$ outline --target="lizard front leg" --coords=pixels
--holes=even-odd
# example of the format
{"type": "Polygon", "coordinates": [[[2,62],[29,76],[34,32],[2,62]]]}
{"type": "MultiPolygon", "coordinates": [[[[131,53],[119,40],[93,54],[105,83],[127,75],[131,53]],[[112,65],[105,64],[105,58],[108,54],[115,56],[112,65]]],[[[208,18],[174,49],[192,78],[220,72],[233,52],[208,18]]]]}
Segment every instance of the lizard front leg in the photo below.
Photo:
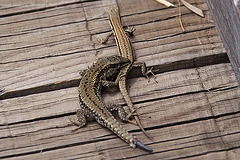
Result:
{"type": "Polygon", "coordinates": [[[154,76],[154,79],[156,83],[158,83],[156,79],[156,77],[154,73],[155,72],[156,72],[160,69],[153,70],[153,67],[152,67],[149,69],[147,69],[146,64],[145,62],[133,62],[132,67],[141,67],[141,71],[144,76],[148,79],[148,82],[150,82],[150,79],[148,75],[151,74],[154,76]]]}
{"type": "MultiPolygon", "coordinates": [[[[109,33],[108,33],[105,38],[99,38],[98,41],[100,44],[106,44],[109,39],[113,34],[113,32],[109,33]]],[[[134,27],[126,27],[125,31],[128,35],[129,37],[133,36],[133,32],[136,30],[134,27]]]]}

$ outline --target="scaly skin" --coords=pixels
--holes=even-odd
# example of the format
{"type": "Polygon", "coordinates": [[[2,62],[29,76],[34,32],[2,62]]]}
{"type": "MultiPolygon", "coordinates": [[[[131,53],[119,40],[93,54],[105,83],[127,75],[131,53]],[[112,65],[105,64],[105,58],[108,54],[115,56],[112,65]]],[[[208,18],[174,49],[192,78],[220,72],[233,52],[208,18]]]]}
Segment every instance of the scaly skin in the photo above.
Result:
{"type": "MultiPolygon", "coordinates": [[[[122,57],[128,58],[131,62],[130,64],[120,70],[122,76],[123,75],[120,79],[119,77],[119,88],[127,104],[131,111],[132,114],[135,110],[132,103],[126,87],[126,80],[128,72],[131,70],[134,60],[134,51],[132,45],[132,44],[129,38],[122,27],[119,14],[116,8],[113,7],[110,11],[109,14],[110,25],[111,25],[114,36],[118,47],[119,53],[122,57]]],[[[143,132],[148,138],[152,139],[146,132],[141,123],[138,116],[137,115],[133,115],[134,118],[140,128],[143,132]]],[[[147,76],[148,73],[145,70],[145,68],[143,68],[145,64],[142,65],[142,70],[143,74],[147,76]]]]}
{"type": "Polygon", "coordinates": [[[110,56],[112,57],[101,58],[88,69],[84,74],[80,82],[79,89],[79,97],[80,101],[81,111],[77,113],[80,127],[84,126],[86,122],[86,118],[93,118],[100,124],[108,128],[126,142],[132,147],[134,148],[137,146],[140,148],[149,152],[153,151],[142,144],[120,125],[108,110],[102,100],[101,95],[101,91],[102,85],[107,86],[113,84],[115,82],[109,82],[105,80],[114,74],[119,72],[121,68],[125,67],[130,64],[129,60],[123,57],[117,56],[110,56]]]}

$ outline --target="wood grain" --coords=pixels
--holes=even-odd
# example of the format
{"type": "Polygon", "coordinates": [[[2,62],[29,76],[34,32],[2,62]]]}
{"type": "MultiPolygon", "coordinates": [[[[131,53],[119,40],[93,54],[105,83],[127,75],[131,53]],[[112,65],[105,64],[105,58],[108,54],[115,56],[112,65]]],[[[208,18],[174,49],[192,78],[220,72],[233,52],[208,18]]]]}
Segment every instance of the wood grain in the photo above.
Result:
{"type": "MultiPolygon", "coordinates": [[[[177,8],[167,8],[154,1],[136,0],[126,2],[105,0],[99,1],[78,1],[74,0],[64,1],[57,0],[51,1],[10,1],[3,0],[0,9],[1,28],[0,33],[0,88],[5,88],[6,92],[0,96],[0,145],[0,159],[123,159],[227,159],[232,160],[237,159],[239,154],[240,138],[239,126],[240,89],[236,78],[216,28],[204,0],[189,0],[188,2],[204,10],[205,18],[200,17],[192,13],[186,8],[182,6],[182,19],[186,32],[182,33],[179,25],[177,8]],[[85,69],[99,58],[117,54],[117,48],[113,38],[105,45],[99,44],[98,39],[111,32],[107,17],[107,11],[111,6],[119,7],[124,26],[133,26],[137,29],[131,39],[136,53],[137,61],[145,61],[147,65],[159,69],[156,75],[158,83],[151,79],[150,84],[140,73],[139,68],[133,69],[129,74],[128,84],[130,96],[140,116],[141,122],[149,134],[153,137],[153,141],[147,139],[137,126],[127,123],[120,122],[128,130],[155,152],[149,154],[138,149],[133,149],[109,131],[95,122],[89,122],[87,126],[76,131],[72,132],[76,127],[70,123],[68,117],[75,117],[75,111],[79,106],[78,97],[79,71],[85,69]]],[[[126,104],[118,90],[107,89],[102,92],[105,103],[109,105],[116,104],[122,105],[127,109],[126,104]]]]}
{"type": "Polygon", "coordinates": [[[226,3],[222,1],[211,0],[207,0],[208,5],[211,12],[213,16],[213,18],[218,28],[221,37],[232,65],[238,81],[240,85],[240,53],[239,55],[240,49],[239,45],[240,43],[240,14],[239,9],[238,7],[234,5],[234,1],[230,1],[226,3]]]}

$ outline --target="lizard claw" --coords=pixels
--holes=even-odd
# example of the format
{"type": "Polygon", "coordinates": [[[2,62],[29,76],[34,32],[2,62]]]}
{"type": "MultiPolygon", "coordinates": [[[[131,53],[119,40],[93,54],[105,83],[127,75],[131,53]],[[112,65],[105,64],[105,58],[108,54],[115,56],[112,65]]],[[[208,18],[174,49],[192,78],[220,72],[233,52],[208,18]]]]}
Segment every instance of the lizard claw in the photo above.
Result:
{"type": "Polygon", "coordinates": [[[83,125],[80,124],[79,121],[75,120],[71,117],[68,117],[68,118],[70,122],[70,124],[73,124],[77,126],[77,128],[73,129],[72,132],[74,132],[81,128],[83,125]]]}
{"type": "Polygon", "coordinates": [[[133,36],[133,33],[136,29],[133,27],[127,27],[125,30],[125,31],[128,35],[129,37],[133,36]]]}
{"type": "Polygon", "coordinates": [[[153,70],[153,67],[151,67],[145,74],[145,75],[148,80],[148,84],[150,81],[150,79],[148,75],[149,74],[151,73],[153,76],[156,83],[158,83],[158,80],[157,82],[156,77],[154,73],[155,72],[159,71],[159,69],[153,70]]]}

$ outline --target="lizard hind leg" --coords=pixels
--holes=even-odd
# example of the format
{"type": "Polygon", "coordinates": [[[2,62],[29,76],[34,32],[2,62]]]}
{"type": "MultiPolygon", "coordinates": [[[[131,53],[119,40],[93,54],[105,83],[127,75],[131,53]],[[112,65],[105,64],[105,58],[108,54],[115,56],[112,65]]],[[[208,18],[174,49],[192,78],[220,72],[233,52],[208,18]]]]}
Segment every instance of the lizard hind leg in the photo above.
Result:
{"type": "Polygon", "coordinates": [[[118,114],[119,118],[123,121],[127,121],[131,123],[135,124],[137,123],[135,123],[129,119],[133,118],[131,117],[137,115],[135,112],[136,110],[133,111],[129,113],[127,113],[125,109],[121,106],[119,107],[118,108],[118,114]]]}
{"type": "Polygon", "coordinates": [[[114,104],[116,105],[112,105],[108,107],[107,108],[111,111],[117,111],[118,113],[119,118],[124,122],[129,122],[135,125],[137,124],[131,120],[132,116],[136,115],[135,110],[133,112],[129,113],[127,113],[125,109],[124,110],[123,106],[119,105],[114,104]]]}
{"type": "Polygon", "coordinates": [[[81,108],[79,109],[78,109],[76,113],[77,117],[75,119],[71,118],[68,119],[72,122],[71,123],[77,126],[78,127],[73,130],[71,131],[75,131],[86,125],[87,120],[88,121],[91,121],[95,119],[93,114],[91,113],[90,112],[90,111],[86,109],[81,108]]]}

